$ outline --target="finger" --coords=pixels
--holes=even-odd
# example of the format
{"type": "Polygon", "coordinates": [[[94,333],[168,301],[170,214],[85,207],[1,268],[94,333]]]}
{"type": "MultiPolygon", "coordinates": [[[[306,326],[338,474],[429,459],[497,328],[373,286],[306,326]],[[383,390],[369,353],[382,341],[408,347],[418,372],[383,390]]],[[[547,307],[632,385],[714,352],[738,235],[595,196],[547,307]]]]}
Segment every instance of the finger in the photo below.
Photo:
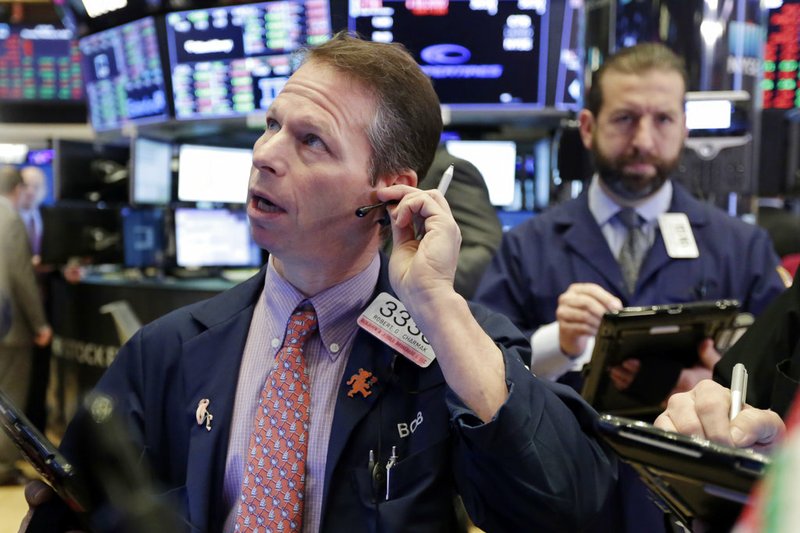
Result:
{"type": "Polygon", "coordinates": [[[699,346],[698,353],[700,362],[703,367],[713,370],[714,365],[721,359],[721,355],[717,352],[712,339],[708,338],[703,340],[699,346]]]}
{"type": "Polygon", "coordinates": [[[416,226],[420,234],[432,231],[438,227],[441,229],[446,228],[448,223],[452,221],[452,225],[456,226],[447,204],[443,199],[438,191],[418,191],[407,194],[391,211],[390,215],[398,226],[403,227],[416,226]],[[436,196],[442,203],[438,202],[436,196]]]}
{"type": "Polygon", "coordinates": [[[596,334],[602,319],[602,314],[599,315],[585,308],[559,305],[556,309],[556,319],[562,326],[566,325],[586,328],[588,333],[592,335],[596,334]]]}
{"type": "Polygon", "coordinates": [[[624,369],[618,366],[616,366],[609,369],[609,377],[616,389],[622,391],[626,390],[630,385],[632,381],[632,375],[624,369]]]}
{"type": "Polygon", "coordinates": [[[24,495],[27,503],[32,507],[39,506],[51,500],[55,494],[53,490],[49,485],[39,480],[33,480],[26,484],[24,491],[24,495]]]}
{"type": "Polygon", "coordinates": [[[664,412],[657,417],[654,422],[654,426],[667,431],[678,432],[678,430],[667,413],[668,412],[664,412]]]}
{"type": "Polygon", "coordinates": [[[573,292],[578,295],[587,296],[600,303],[604,309],[610,311],[619,309],[623,307],[621,300],[597,284],[591,283],[574,283],[568,287],[567,292],[573,292]]]}
{"type": "Polygon", "coordinates": [[[707,379],[698,383],[691,392],[694,398],[695,408],[697,415],[700,420],[706,439],[732,446],[733,442],[731,435],[730,414],[730,405],[731,399],[730,390],[711,380],[707,379]]]}
{"type": "Polygon", "coordinates": [[[703,426],[695,410],[694,401],[692,392],[674,394],[668,398],[666,411],[657,418],[661,420],[659,427],[663,427],[683,434],[701,437],[705,437],[703,426]]]}
{"type": "Polygon", "coordinates": [[[634,376],[639,370],[641,366],[641,362],[637,359],[631,358],[632,359],[627,359],[622,362],[621,366],[628,371],[634,376]]]}
{"type": "Polygon", "coordinates": [[[565,310],[583,311],[590,315],[599,323],[605,313],[609,311],[607,303],[600,299],[590,292],[586,292],[577,289],[571,288],[560,295],[558,301],[558,308],[565,310]]]}
{"type": "Polygon", "coordinates": [[[736,447],[749,447],[757,444],[768,447],[776,443],[785,431],[785,425],[781,418],[774,411],[758,409],[751,406],[746,406],[731,423],[731,437],[736,447]]]}

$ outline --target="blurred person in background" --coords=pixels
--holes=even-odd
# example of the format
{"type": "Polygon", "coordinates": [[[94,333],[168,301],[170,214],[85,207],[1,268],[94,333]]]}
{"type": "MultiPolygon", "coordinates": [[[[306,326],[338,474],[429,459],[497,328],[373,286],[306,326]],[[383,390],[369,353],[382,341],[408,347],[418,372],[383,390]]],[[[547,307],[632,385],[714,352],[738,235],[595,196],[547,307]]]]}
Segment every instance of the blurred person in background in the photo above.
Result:
{"type": "MultiPolygon", "coordinates": [[[[5,292],[9,301],[11,317],[8,333],[0,341],[0,388],[17,406],[25,407],[31,368],[33,346],[47,347],[52,337],[52,331],[46,319],[41,297],[37,286],[31,259],[31,251],[24,225],[17,211],[19,199],[23,193],[24,185],[19,170],[10,166],[0,167],[0,291],[5,292]]],[[[0,484],[15,483],[21,481],[19,473],[13,464],[19,456],[15,446],[4,434],[0,436],[0,484]]]]}

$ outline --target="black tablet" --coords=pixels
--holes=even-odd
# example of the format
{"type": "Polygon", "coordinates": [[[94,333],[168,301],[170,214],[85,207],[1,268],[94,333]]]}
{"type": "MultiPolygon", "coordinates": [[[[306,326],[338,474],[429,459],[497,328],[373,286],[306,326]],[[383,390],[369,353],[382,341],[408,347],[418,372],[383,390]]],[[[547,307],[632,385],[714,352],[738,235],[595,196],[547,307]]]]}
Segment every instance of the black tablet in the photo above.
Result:
{"type": "Polygon", "coordinates": [[[641,307],[629,307],[605,314],[599,327],[590,363],[584,369],[584,385],[582,391],[584,398],[598,410],[624,416],[644,417],[656,415],[662,410],[661,404],[676,382],[681,369],[695,365],[698,360],[698,347],[703,338],[730,338],[739,310],[739,304],[734,299],[641,307]],[[618,391],[609,380],[608,369],[630,358],[640,359],[641,369],[631,385],[625,392],[618,391]]]}
{"type": "Polygon", "coordinates": [[[0,390],[0,426],[20,450],[25,458],[68,505],[72,510],[81,515],[87,513],[91,507],[91,503],[85,482],[79,475],[74,467],[57,449],[27,418],[11,401],[4,393],[0,390]]]}
{"type": "Polygon", "coordinates": [[[754,486],[770,464],[769,457],[749,449],[732,448],[701,439],[663,430],[643,422],[607,414],[599,416],[598,427],[601,435],[623,460],[631,464],[660,502],[692,531],[697,519],[710,529],[727,531],[735,521],[754,486]]]}

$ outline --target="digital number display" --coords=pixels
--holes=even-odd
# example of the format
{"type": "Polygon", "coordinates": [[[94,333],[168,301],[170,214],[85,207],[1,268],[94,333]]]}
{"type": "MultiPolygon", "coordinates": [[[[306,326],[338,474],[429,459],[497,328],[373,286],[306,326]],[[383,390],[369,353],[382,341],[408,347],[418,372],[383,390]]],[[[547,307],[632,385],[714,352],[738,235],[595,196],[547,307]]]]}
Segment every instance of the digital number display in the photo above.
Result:
{"type": "Polygon", "coordinates": [[[239,116],[267,108],[295,69],[290,54],[302,47],[320,44],[331,37],[330,9],[327,0],[280,0],[274,2],[188,11],[168,14],[166,18],[172,83],[176,118],[181,119],[239,116]]]}
{"type": "Polygon", "coordinates": [[[83,71],[91,121],[94,128],[99,131],[121,128],[125,123],[164,120],[170,115],[155,24],[153,18],[149,17],[79,39],[79,45],[83,58],[83,71]]]}
{"type": "Polygon", "coordinates": [[[800,60],[800,0],[784,0],[783,6],[769,11],[769,22],[767,40],[764,53],[763,108],[768,109],[783,109],[800,108],[800,70],[797,65],[800,60]]]}
{"type": "Polygon", "coordinates": [[[81,101],[83,97],[83,84],[81,78],[79,50],[70,30],[44,24],[31,27],[0,23],[0,100],[11,100],[81,101]]]}
{"type": "Polygon", "coordinates": [[[430,76],[442,104],[506,104],[545,105],[546,55],[547,32],[543,20],[548,2],[537,0],[349,0],[349,27],[373,42],[400,42],[409,49],[425,73],[430,76]]]}

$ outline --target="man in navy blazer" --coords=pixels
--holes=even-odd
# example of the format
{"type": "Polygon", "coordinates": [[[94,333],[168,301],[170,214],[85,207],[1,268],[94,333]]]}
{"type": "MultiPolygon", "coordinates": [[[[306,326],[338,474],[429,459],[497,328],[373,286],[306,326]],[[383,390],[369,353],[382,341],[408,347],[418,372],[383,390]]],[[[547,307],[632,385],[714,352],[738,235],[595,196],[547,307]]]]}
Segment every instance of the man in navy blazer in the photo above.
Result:
{"type": "MultiPolygon", "coordinates": [[[[269,263],[256,277],[212,299],[176,311],[142,328],[123,348],[96,388],[113,397],[132,429],[132,435],[191,531],[234,531],[252,413],[280,340],[273,335],[299,303],[314,305],[320,329],[307,341],[304,356],[311,373],[311,410],[302,531],[456,531],[453,501],[458,492],[475,524],[489,531],[575,531],[585,526],[600,509],[615,476],[615,461],[593,436],[594,412],[570,389],[535,379],[522,362],[528,341],[504,317],[470,305],[452,289],[461,237],[441,192],[414,188],[432,160],[442,126],[438,102],[431,84],[410,56],[397,45],[369,43],[341,34],[310,52],[268,110],[265,131],[255,144],[247,210],[256,241],[271,252],[269,263]],[[426,367],[398,353],[396,339],[387,343],[356,326],[358,316],[394,323],[382,332],[433,348],[436,358],[426,367]],[[394,245],[390,260],[379,255],[383,209],[388,209],[394,245]],[[386,202],[361,219],[354,215],[355,207],[386,202]],[[376,313],[362,311],[377,301],[376,313]],[[401,304],[380,294],[395,295],[401,304]]],[[[64,438],[63,451],[71,457],[83,443],[73,427],[64,438]]]]}
{"type": "MultiPolygon", "coordinates": [[[[508,316],[532,340],[532,369],[538,376],[556,379],[581,369],[590,359],[594,338],[603,313],[623,307],[737,298],[744,310],[758,315],[785,287],[777,271],[779,261],[764,230],[742,222],[692,196],[668,176],[678,163],[686,134],[684,103],[687,77],[682,60],[661,44],[647,43],[628,48],[609,58],[595,74],[579,119],[582,142],[591,151],[597,171],[588,188],[580,197],[556,206],[509,231],[481,281],[474,300],[508,316]],[[633,287],[626,286],[618,259],[628,232],[617,216],[625,207],[633,208],[644,223],[643,229],[649,244],[633,287]],[[686,234],[697,245],[670,246],[686,234]]],[[[703,377],[710,377],[712,365],[719,357],[704,346],[702,364],[671,376],[678,389],[687,390],[703,377]]],[[[630,384],[639,362],[631,361],[611,371],[611,379],[623,389],[630,384]]]]}
{"type": "MultiPolygon", "coordinates": [[[[581,390],[583,366],[590,361],[596,334],[604,313],[624,307],[736,298],[744,310],[757,314],[785,288],[777,270],[779,263],[765,230],[744,223],[711,206],[697,200],[668,176],[678,163],[686,135],[684,105],[687,77],[682,60],[661,44],[647,43],[624,49],[607,59],[593,77],[579,121],[582,143],[591,151],[597,171],[585,193],[525,222],[507,232],[473,299],[505,315],[529,337],[532,347],[531,370],[542,379],[560,380],[581,390]],[[633,208],[640,221],[646,251],[634,280],[625,280],[620,261],[629,234],[621,215],[633,208]]],[[[613,384],[644,402],[658,405],[671,391],[687,390],[704,378],[710,378],[713,366],[720,358],[707,338],[699,348],[699,364],[685,369],[676,362],[630,359],[607,371],[613,384]]],[[[608,514],[596,523],[595,531],[656,531],[663,526],[662,512],[649,501],[634,472],[622,466],[616,496],[607,506],[608,514]]]]}

